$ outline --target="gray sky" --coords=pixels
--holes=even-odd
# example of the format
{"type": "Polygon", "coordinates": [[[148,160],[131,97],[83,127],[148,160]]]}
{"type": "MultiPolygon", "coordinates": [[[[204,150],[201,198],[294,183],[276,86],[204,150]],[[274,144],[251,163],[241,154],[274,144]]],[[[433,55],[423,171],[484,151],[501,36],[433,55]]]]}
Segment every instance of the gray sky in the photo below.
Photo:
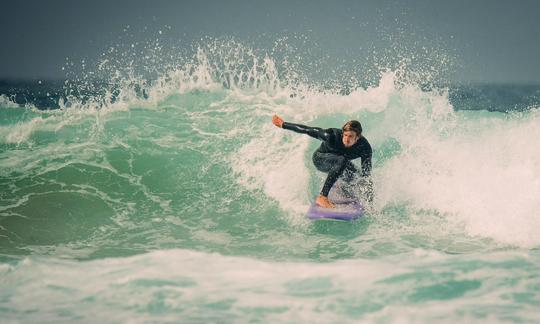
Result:
{"type": "Polygon", "coordinates": [[[127,24],[134,39],[148,39],[165,26],[170,26],[164,41],[189,44],[202,37],[234,36],[238,39],[253,39],[263,33],[269,38],[296,34],[309,35],[322,52],[337,60],[354,58],[358,60],[373,54],[373,49],[406,48],[405,55],[411,55],[424,46],[436,46],[455,58],[458,68],[452,78],[465,81],[540,83],[540,1],[532,0],[501,1],[497,0],[466,0],[352,1],[217,0],[161,1],[124,0],[110,1],[75,1],[59,0],[37,1],[3,1],[0,19],[0,31],[2,42],[0,53],[0,78],[62,78],[66,74],[61,69],[67,58],[76,62],[84,58],[92,62],[112,44],[117,44],[127,24]]]}

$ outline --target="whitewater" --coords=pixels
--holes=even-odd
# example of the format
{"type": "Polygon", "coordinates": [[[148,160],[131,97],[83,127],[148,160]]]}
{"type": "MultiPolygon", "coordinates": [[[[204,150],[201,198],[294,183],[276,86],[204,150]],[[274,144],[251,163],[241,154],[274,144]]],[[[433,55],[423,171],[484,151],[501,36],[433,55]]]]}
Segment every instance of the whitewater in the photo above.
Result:
{"type": "MultiPolygon", "coordinates": [[[[31,105],[22,106],[7,96],[0,96],[0,316],[7,322],[333,322],[536,322],[540,320],[540,235],[540,145],[540,114],[535,106],[520,112],[496,112],[481,109],[485,102],[476,101],[477,110],[455,110],[446,87],[427,87],[403,76],[402,69],[384,70],[375,84],[342,89],[314,86],[297,75],[293,66],[284,73],[279,59],[235,45],[225,53],[214,48],[199,48],[189,60],[160,73],[150,82],[131,74],[113,74],[114,87],[104,87],[90,96],[77,95],[68,84],[66,96],[58,100],[59,109],[40,109],[31,105]],[[311,164],[311,155],[319,143],[313,139],[276,128],[271,123],[271,115],[278,114],[287,121],[321,127],[339,127],[349,119],[359,119],[373,148],[374,204],[362,219],[352,222],[312,222],[303,217],[325,178],[311,164]]],[[[119,65],[106,59],[97,70],[119,65]]]]}

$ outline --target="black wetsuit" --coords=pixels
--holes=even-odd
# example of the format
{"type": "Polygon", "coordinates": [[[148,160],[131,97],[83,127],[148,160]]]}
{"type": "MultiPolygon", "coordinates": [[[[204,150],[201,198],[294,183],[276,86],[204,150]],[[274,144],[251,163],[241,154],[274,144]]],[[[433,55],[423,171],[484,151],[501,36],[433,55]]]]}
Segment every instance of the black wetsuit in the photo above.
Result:
{"type": "Polygon", "coordinates": [[[366,138],[361,136],[355,144],[349,148],[345,147],[342,141],[343,130],[334,128],[325,129],[284,122],[282,127],[295,132],[305,134],[322,141],[321,145],[314,153],[312,158],[315,166],[318,170],[328,174],[320,194],[324,196],[328,196],[330,190],[340,176],[349,183],[355,175],[368,178],[367,198],[372,201],[372,184],[369,178],[371,171],[372,148],[366,138]],[[351,161],[359,157],[361,158],[361,168],[360,173],[351,161]]]}

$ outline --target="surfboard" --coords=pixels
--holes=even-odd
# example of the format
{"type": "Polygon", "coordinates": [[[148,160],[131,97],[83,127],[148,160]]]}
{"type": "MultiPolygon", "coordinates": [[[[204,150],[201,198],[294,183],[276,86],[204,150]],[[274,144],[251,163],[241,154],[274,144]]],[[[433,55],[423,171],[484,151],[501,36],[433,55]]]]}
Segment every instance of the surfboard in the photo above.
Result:
{"type": "Polygon", "coordinates": [[[364,213],[364,208],[357,200],[343,199],[345,200],[340,200],[332,201],[336,208],[325,208],[318,205],[314,202],[311,205],[306,215],[307,218],[313,220],[334,220],[349,221],[357,219],[361,217],[364,213]]]}

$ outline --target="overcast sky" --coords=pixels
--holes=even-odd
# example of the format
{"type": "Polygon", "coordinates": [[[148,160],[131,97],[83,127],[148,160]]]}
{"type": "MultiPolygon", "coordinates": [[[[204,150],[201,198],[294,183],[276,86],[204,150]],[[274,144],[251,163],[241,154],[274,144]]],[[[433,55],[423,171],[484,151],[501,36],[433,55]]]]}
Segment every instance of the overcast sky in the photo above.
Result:
{"type": "Polygon", "coordinates": [[[66,75],[61,69],[66,60],[95,59],[120,38],[128,24],[135,38],[146,39],[167,25],[167,41],[188,44],[204,36],[218,37],[232,36],[238,39],[253,39],[263,33],[271,38],[292,34],[310,35],[319,46],[319,50],[338,57],[363,57],[370,48],[396,47],[392,42],[400,42],[399,47],[409,47],[408,42],[416,44],[435,44],[455,58],[459,67],[453,79],[470,81],[540,83],[540,1],[532,0],[462,0],[354,1],[232,0],[158,1],[126,0],[108,1],[97,0],[89,1],[46,0],[38,1],[3,1],[0,25],[2,45],[0,52],[0,78],[62,78],[66,75]]]}

